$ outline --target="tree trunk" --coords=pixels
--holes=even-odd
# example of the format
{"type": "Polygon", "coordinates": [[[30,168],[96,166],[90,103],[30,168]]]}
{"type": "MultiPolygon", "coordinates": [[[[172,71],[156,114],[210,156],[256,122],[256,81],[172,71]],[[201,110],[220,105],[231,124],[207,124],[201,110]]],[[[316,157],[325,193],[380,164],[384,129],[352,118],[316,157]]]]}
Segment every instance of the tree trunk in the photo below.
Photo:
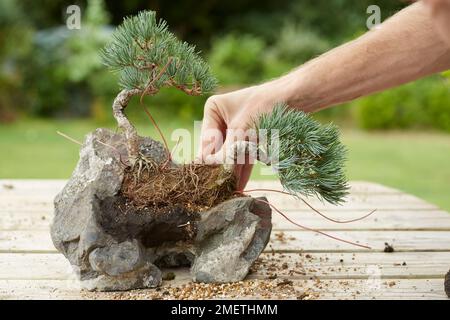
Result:
{"type": "Polygon", "coordinates": [[[131,90],[123,90],[118,94],[113,103],[113,115],[117,122],[119,127],[125,134],[127,141],[127,146],[128,154],[130,162],[131,162],[139,156],[139,138],[137,132],[135,128],[128,119],[125,114],[124,110],[127,106],[132,96],[139,94],[141,91],[137,89],[133,89],[131,90]]]}

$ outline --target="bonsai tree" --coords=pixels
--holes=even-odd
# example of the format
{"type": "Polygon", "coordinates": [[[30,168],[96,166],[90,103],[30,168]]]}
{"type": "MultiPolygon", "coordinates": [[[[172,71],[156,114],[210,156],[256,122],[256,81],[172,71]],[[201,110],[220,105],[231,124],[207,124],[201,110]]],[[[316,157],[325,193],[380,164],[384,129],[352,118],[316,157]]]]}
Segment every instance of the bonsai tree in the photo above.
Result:
{"type": "Polygon", "coordinates": [[[143,11],[136,16],[125,19],[113,34],[113,40],[103,50],[101,54],[104,64],[114,71],[119,73],[119,84],[122,89],[113,102],[113,113],[118,125],[124,132],[127,138],[129,159],[134,164],[139,157],[139,145],[137,131],[124,114],[124,110],[133,96],[138,96],[142,98],[147,95],[156,95],[162,87],[174,87],[190,95],[198,95],[209,92],[215,88],[216,80],[210,73],[208,65],[203,61],[195,51],[195,47],[179,40],[168,30],[167,23],[163,20],[157,21],[155,11],[143,11]]]}
{"type": "MultiPolygon", "coordinates": [[[[119,73],[119,84],[122,89],[115,99],[112,107],[114,116],[126,136],[129,160],[132,166],[143,159],[139,152],[139,139],[135,128],[124,114],[124,110],[133,96],[140,96],[141,100],[144,96],[157,94],[162,87],[174,87],[190,95],[198,95],[210,92],[215,88],[217,81],[211,74],[208,66],[198,55],[193,46],[179,40],[169,31],[167,24],[164,20],[157,21],[155,11],[144,11],[133,17],[126,18],[113,34],[113,40],[102,51],[103,62],[112,70],[119,73]]],[[[289,109],[281,103],[270,113],[261,115],[254,122],[254,129],[272,131],[277,129],[279,140],[275,145],[270,138],[266,145],[259,145],[254,142],[244,141],[236,142],[229,154],[256,152],[258,160],[274,168],[284,188],[295,196],[315,196],[334,204],[340,203],[347,192],[347,184],[343,168],[345,157],[345,148],[339,140],[339,130],[333,125],[322,125],[303,112],[289,109]],[[277,162],[273,161],[272,155],[277,153],[277,162]]],[[[231,165],[224,165],[224,171],[231,172],[231,165]]],[[[167,150],[167,144],[162,133],[161,135],[167,150]]],[[[157,129],[161,133],[155,121],[151,118],[157,129]]]]}
{"type": "MultiPolygon", "coordinates": [[[[97,130],[86,137],[77,167],[67,185],[55,199],[55,218],[52,225],[52,238],[57,248],[68,258],[87,288],[105,290],[158,286],[162,280],[160,265],[174,266],[190,264],[195,281],[218,282],[242,280],[269,240],[271,229],[269,206],[295,225],[347,243],[362,247],[366,246],[341,239],[296,223],[263,198],[245,198],[246,194],[256,190],[237,190],[233,170],[234,164],[244,158],[256,159],[270,166],[276,171],[285,191],[269,190],[294,196],[308,204],[301,196],[313,196],[334,204],[340,203],[347,192],[347,184],[343,170],[346,150],[339,140],[339,132],[334,125],[322,125],[303,112],[294,111],[283,104],[275,105],[270,113],[256,115],[251,125],[258,139],[239,140],[224,147],[225,164],[211,165],[199,163],[174,164],[164,137],[156,122],[143,104],[144,96],[157,94],[162,87],[173,87],[190,95],[198,95],[213,90],[216,82],[207,65],[197,54],[193,46],[178,40],[168,29],[164,20],[157,21],[154,12],[147,11],[126,19],[113,35],[113,40],[101,51],[104,63],[119,74],[121,90],[113,102],[113,114],[124,135],[118,135],[108,130],[97,130]],[[151,139],[139,137],[135,128],[123,112],[133,96],[138,96],[145,111],[161,135],[165,148],[151,139]],[[128,153],[128,162],[122,161],[124,142],[128,153]],[[263,202],[264,206],[254,206],[256,201],[263,202]],[[264,131],[266,139],[259,139],[264,131]],[[114,150],[119,158],[114,160],[114,150]]],[[[359,220],[339,221],[328,218],[310,206],[312,210],[330,220],[341,223],[359,220]]]]}
{"type": "Polygon", "coordinates": [[[275,145],[270,140],[267,145],[270,154],[277,154],[278,161],[270,164],[270,156],[267,164],[273,166],[284,188],[295,196],[314,196],[333,204],[340,204],[348,191],[347,181],[344,171],[344,163],[346,159],[346,147],[339,141],[339,129],[333,124],[322,125],[302,111],[295,111],[282,104],[278,104],[271,113],[261,115],[255,122],[255,128],[259,130],[263,129],[269,132],[276,130],[279,138],[275,145]]]}
{"type": "MultiPolygon", "coordinates": [[[[165,138],[151,114],[144,108],[147,114],[161,136],[167,153],[167,161],[161,164],[157,164],[140,152],[139,137],[135,128],[123,112],[133,96],[139,96],[141,104],[144,97],[157,94],[162,87],[173,87],[190,95],[199,95],[213,91],[217,84],[216,80],[211,74],[209,67],[200,57],[193,46],[179,40],[169,31],[167,24],[164,20],[157,21],[155,11],[142,11],[137,16],[126,18],[113,34],[113,39],[103,50],[101,54],[104,64],[119,74],[119,84],[122,89],[113,102],[113,113],[119,127],[124,133],[127,141],[128,161],[122,186],[121,193],[134,207],[147,208],[151,206],[156,208],[180,205],[189,211],[200,211],[209,208],[238,194],[244,195],[253,191],[267,191],[283,193],[298,198],[316,213],[329,220],[338,223],[347,223],[363,219],[372,214],[375,210],[359,218],[345,221],[333,220],[312,207],[302,196],[312,196],[335,205],[341,204],[348,192],[347,180],[344,171],[344,164],[346,157],[346,147],[339,141],[339,129],[333,124],[321,124],[302,111],[296,111],[281,103],[275,105],[271,112],[259,115],[253,120],[252,127],[258,134],[263,130],[268,133],[266,141],[237,141],[227,148],[223,165],[190,164],[178,165],[167,165],[172,159],[165,138]],[[237,191],[233,171],[234,162],[238,154],[250,156],[274,169],[285,191],[261,189],[237,191]]],[[[337,240],[365,248],[369,247],[335,237],[320,231],[303,226],[289,219],[286,215],[271,204],[261,199],[254,199],[266,203],[292,223],[304,229],[313,231],[337,240]]]]}

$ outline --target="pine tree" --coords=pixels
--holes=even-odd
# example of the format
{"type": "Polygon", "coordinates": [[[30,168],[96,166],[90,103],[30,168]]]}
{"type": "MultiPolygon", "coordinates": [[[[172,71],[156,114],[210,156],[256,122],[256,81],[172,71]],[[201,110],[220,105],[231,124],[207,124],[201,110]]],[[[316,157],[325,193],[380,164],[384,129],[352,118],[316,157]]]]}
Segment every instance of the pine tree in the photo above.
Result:
{"type": "Polygon", "coordinates": [[[285,189],[295,195],[316,196],[333,204],[339,204],[347,193],[348,186],[344,170],[344,164],[346,157],[346,147],[339,141],[339,129],[333,124],[322,125],[304,112],[287,108],[285,104],[278,104],[271,113],[261,115],[255,124],[256,129],[271,131],[276,130],[279,138],[276,145],[268,141],[266,153],[277,153],[277,163],[271,163],[277,173],[281,183],[285,189]]]}
{"type": "Polygon", "coordinates": [[[216,85],[217,81],[211,74],[208,66],[195,51],[195,47],[179,40],[168,30],[167,23],[163,20],[156,21],[156,13],[152,11],[142,11],[137,16],[126,18],[113,34],[113,40],[102,50],[101,54],[104,64],[114,71],[119,73],[119,84],[122,90],[113,102],[113,112],[119,126],[125,133],[128,143],[128,151],[131,160],[136,159],[139,153],[138,135],[134,127],[125,116],[124,111],[132,96],[155,95],[162,87],[174,87],[190,95],[198,95],[212,91],[216,85]]]}
{"type": "MultiPolygon", "coordinates": [[[[134,17],[126,18],[114,33],[112,42],[106,46],[102,52],[103,62],[114,71],[119,73],[119,84],[122,90],[113,102],[113,112],[119,126],[125,133],[128,143],[128,150],[131,163],[139,157],[139,144],[136,130],[123,113],[132,96],[155,95],[162,87],[174,87],[190,95],[198,95],[212,91],[217,82],[211,74],[208,66],[197,54],[194,47],[185,42],[179,41],[168,29],[166,22],[162,20],[157,21],[155,12],[145,10],[134,17]]],[[[322,125],[303,112],[290,109],[285,105],[279,103],[271,113],[261,115],[255,120],[254,127],[257,131],[264,129],[270,132],[276,129],[280,140],[275,144],[270,138],[266,146],[244,141],[237,142],[232,146],[233,150],[226,153],[234,155],[236,151],[248,153],[252,150],[256,150],[258,160],[274,168],[284,188],[295,196],[314,196],[334,204],[339,204],[347,193],[347,183],[343,169],[346,151],[339,139],[339,131],[335,125],[322,125]],[[277,154],[276,161],[273,155],[277,154]]],[[[232,167],[225,165],[225,169],[230,171],[232,167]]]]}

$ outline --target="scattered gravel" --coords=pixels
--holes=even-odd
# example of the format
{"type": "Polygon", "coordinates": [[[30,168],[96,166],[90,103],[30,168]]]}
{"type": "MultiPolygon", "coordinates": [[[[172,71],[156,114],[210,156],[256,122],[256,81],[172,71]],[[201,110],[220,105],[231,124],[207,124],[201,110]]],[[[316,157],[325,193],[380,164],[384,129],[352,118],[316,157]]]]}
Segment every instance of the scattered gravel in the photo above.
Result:
{"type": "MultiPolygon", "coordinates": [[[[92,299],[135,300],[141,299],[148,300],[170,300],[174,299],[185,300],[224,299],[288,299],[311,300],[320,299],[321,293],[333,291],[346,293],[354,298],[358,298],[362,293],[354,288],[355,284],[346,280],[337,280],[333,282],[320,280],[319,276],[340,272],[347,273],[351,271],[361,273],[361,267],[345,266],[343,257],[333,261],[329,257],[301,252],[294,254],[275,253],[272,249],[272,252],[261,256],[254,263],[246,280],[233,283],[214,284],[198,283],[189,282],[180,275],[175,278],[175,274],[170,272],[165,274],[165,280],[160,288],[119,292],[82,292],[83,298],[92,299]]],[[[275,237],[276,241],[285,242],[292,240],[282,232],[276,232],[275,237]]],[[[398,284],[394,281],[385,281],[381,284],[390,289],[398,284]]],[[[355,261],[355,254],[351,254],[351,261],[355,261]]],[[[397,263],[404,266],[407,262],[397,263]]]]}
{"type": "Polygon", "coordinates": [[[191,282],[177,286],[168,285],[156,289],[136,290],[124,292],[92,292],[82,291],[82,297],[89,299],[135,300],[169,300],[173,299],[186,300],[221,299],[243,299],[247,298],[270,299],[299,299],[306,300],[318,298],[318,293],[311,292],[307,290],[303,291],[295,288],[292,281],[284,279],[285,280],[246,280],[234,283],[216,284],[195,283],[191,282]]]}

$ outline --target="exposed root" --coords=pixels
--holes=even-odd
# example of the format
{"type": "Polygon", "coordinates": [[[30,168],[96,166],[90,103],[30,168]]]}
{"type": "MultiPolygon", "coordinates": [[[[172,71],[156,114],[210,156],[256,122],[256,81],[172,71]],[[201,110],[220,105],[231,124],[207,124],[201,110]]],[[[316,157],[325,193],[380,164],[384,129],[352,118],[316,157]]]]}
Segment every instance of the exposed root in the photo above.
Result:
{"type": "Polygon", "coordinates": [[[132,173],[133,177],[134,184],[136,185],[141,181],[141,177],[143,172],[148,172],[146,173],[150,174],[155,171],[158,170],[158,164],[151,159],[150,159],[146,157],[141,153],[139,153],[139,157],[133,162],[129,170],[132,173]]]}
{"type": "Polygon", "coordinates": [[[188,164],[180,166],[158,165],[141,156],[136,162],[134,166],[128,168],[125,172],[121,193],[137,208],[152,207],[156,209],[176,207],[181,206],[193,211],[204,211],[234,196],[236,181],[234,175],[224,170],[222,166],[218,165],[194,164],[188,164]]]}
{"type": "Polygon", "coordinates": [[[333,219],[324,214],[310,205],[306,200],[291,193],[277,190],[273,189],[257,188],[259,189],[250,189],[242,191],[242,192],[246,193],[251,192],[256,192],[263,191],[278,193],[286,195],[289,195],[295,198],[299,199],[305,204],[312,210],[324,218],[335,223],[342,223],[340,224],[350,223],[362,220],[368,217],[374,213],[375,213],[377,209],[374,209],[368,213],[363,215],[363,216],[353,219],[347,220],[339,220],[333,219]]]}
{"type": "Polygon", "coordinates": [[[312,231],[338,241],[346,243],[351,245],[356,246],[367,249],[371,249],[371,247],[354,242],[343,239],[329,234],[319,230],[310,228],[303,225],[301,225],[297,223],[292,220],[284,213],[272,204],[266,201],[259,199],[255,199],[255,201],[258,201],[264,203],[268,205],[287,220],[288,221],[293,224],[299,227],[308,231],[312,231]]]}
{"type": "Polygon", "coordinates": [[[143,96],[142,94],[140,102],[143,109],[155,128],[158,132],[163,142],[168,160],[169,161],[173,160],[172,159],[172,156],[170,150],[168,146],[167,140],[166,140],[164,135],[159,127],[157,123],[151,114],[143,103],[143,96]]]}

